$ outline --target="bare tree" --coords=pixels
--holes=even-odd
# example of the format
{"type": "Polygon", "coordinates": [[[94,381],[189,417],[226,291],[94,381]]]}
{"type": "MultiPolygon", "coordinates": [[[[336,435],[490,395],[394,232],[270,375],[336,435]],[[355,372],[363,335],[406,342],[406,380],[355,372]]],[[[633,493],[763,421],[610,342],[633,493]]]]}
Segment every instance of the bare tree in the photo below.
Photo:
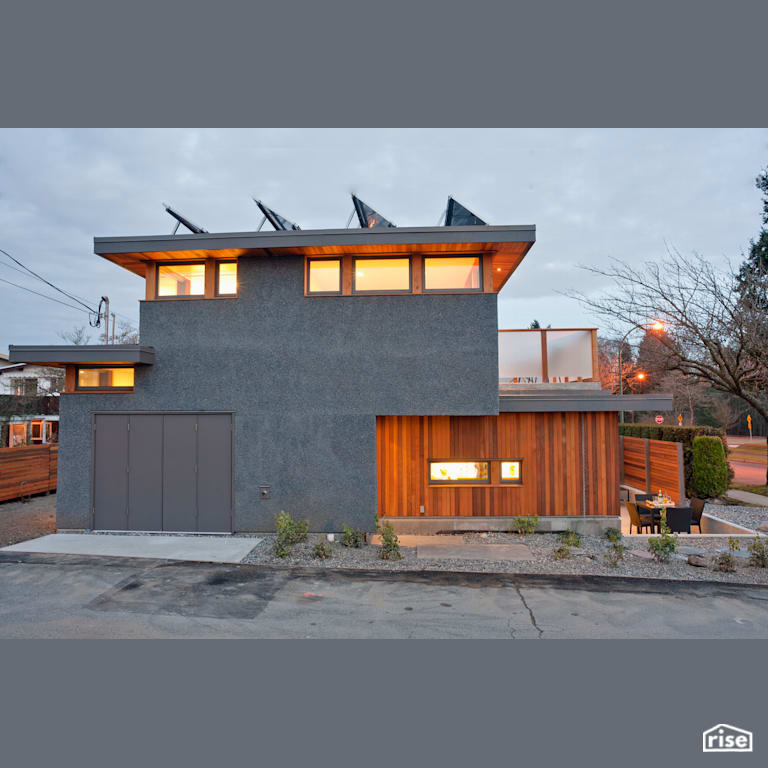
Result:
{"type": "Polygon", "coordinates": [[[57,335],[63,340],[73,345],[82,346],[90,343],[90,334],[86,326],[82,326],[80,327],[75,327],[68,331],[60,332],[57,335]]]}
{"type": "Polygon", "coordinates": [[[115,337],[115,343],[120,344],[139,344],[139,332],[137,328],[130,323],[121,320],[117,322],[115,337]]]}
{"type": "Polygon", "coordinates": [[[768,315],[765,311],[765,298],[768,294],[768,272],[757,269],[739,277],[732,268],[723,272],[699,255],[685,256],[676,251],[668,251],[665,260],[636,266],[614,259],[608,267],[586,267],[591,273],[613,281],[613,288],[600,295],[587,295],[577,292],[566,293],[618,329],[641,325],[651,320],[662,320],[666,330],[659,334],[665,368],[707,383],[717,391],[731,394],[743,401],[764,418],[768,419],[768,315]],[[746,290],[744,280],[750,281],[746,290]]]}
{"type": "Polygon", "coordinates": [[[686,413],[689,427],[695,424],[695,406],[702,403],[707,399],[708,384],[693,376],[686,376],[676,371],[671,371],[665,377],[662,384],[662,388],[673,393],[673,407],[677,413],[686,413]]]}

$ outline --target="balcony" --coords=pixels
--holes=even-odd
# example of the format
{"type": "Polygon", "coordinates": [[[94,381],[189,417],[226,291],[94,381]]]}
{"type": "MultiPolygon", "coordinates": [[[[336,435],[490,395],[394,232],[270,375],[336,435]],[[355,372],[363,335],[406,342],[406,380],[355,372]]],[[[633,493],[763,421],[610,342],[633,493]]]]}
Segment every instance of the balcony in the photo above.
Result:
{"type": "Polygon", "coordinates": [[[499,387],[501,393],[510,393],[533,389],[600,389],[597,355],[597,328],[582,329],[503,329],[499,331],[499,387]]]}

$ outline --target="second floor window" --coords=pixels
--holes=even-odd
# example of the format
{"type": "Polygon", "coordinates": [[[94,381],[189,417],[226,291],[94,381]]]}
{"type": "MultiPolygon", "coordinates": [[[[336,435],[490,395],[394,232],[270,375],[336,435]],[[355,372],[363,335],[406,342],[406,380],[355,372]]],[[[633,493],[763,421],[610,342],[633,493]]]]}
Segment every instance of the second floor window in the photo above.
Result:
{"type": "Polygon", "coordinates": [[[11,388],[12,394],[19,396],[35,396],[38,392],[38,378],[13,378],[11,381],[11,388]]]}
{"type": "Polygon", "coordinates": [[[216,265],[217,270],[216,277],[216,296],[233,296],[237,294],[237,262],[221,262],[216,265]]]}
{"type": "Polygon", "coordinates": [[[363,259],[356,258],[354,268],[354,293],[371,293],[409,292],[411,288],[411,263],[410,258],[363,259]]]}
{"type": "Polygon", "coordinates": [[[308,259],[307,292],[311,294],[337,294],[341,292],[341,260],[337,259],[308,259]]]}
{"type": "Polygon", "coordinates": [[[481,260],[479,256],[459,257],[439,257],[425,256],[423,261],[424,267],[424,291],[458,291],[477,292],[481,291],[481,260]]]}
{"type": "Polygon", "coordinates": [[[91,368],[77,368],[76,388],[80,390],[95,389],[120,389],[125,390],[134,388],[134,369],[130,367],[124,367],[100,368],[95,367],[91,368]]]}
{"type": "Polygon", "coordinates": [[[161,297],[203,296],[205,292],[205,264],[158,264],[157,295],[161,297]]]}

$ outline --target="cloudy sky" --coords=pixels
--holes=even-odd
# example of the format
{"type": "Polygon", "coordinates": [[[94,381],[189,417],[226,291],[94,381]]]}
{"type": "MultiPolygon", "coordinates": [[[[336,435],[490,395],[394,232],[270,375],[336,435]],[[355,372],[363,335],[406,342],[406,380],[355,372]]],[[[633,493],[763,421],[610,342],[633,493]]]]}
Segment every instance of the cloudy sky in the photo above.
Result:
{"type": "MultiPolygon", "coordinates": [[[[637,262],[662,257],[666,242],[684,252],[698,251],[714,261],[737,259],[760,229],[760,198],[753,179],[768,163],[768,129],[681,130],[477,130],[223,130],[0,130],[0,246],[48,279],[94,306],[105,293],[122,319],[137,323],[144,280],[92,254],[92,237],[108,235],[150,235],[170,232],[173,223],[160,205],[165,201],[211,232],[254,230],[261,219],[250,195],[260,198],[305,229],[343,227],[351,210],[349,192],[354,192],[400,226],[437,224],[449,193],[492,224],[536,224],[538,241],[500,295],[500,327],[526,327],[534,317],[557,328],[596,324],[576,303],[558,294],[567,288],[600,289],[577,265],[603,263],[610,255],[637,262]]],[[[57,333],[88,323],[86,314],[0,282],[0,351],[10,344],[62,343],[57,333]]],[[[30,277],[11,269],[12,263],[0,253],[0,278],[69,301],[30,277]]]]}

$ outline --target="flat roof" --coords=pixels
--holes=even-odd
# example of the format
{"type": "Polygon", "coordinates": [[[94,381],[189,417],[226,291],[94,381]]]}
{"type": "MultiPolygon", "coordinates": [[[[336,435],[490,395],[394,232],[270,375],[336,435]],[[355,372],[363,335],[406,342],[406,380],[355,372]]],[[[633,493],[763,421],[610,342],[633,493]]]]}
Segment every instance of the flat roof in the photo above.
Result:
{"type": "Polygon", "coordinates": [[[10,345],[9,350],[10,361],[21,363],[34,363],[44,365],[59,366],[67,364],[132,364],[153,365],[155,357],[155,347],[130,344],[116,344],[112,345],[39,345],[28,346],[10,345]]]}
{"type": "Polygon", "coordinates": [[[186,260],[199,260],[204,258],[231,259],[250,256],[289,255],[319,256],[352,253],[358,254],[393,255],[408,253],[489,253],[493,254],[494,290],[500,290],[535,242],[536,225],[512,225],[500,226],[477,226],[383,227],[369,228],[212,233],[140,236],[94,237],[94,253],[144,277],[147,262],[186,260]]]}
{"type": "Polygon", "coordinates": [[[528,391],[524,393],[502,393],[499,398],[499,412],[601,412],[636,411],[673,411],[673,398],[672,394],[614,395],[605,390],[598,391],[579,389],[572,391],[564,390],[550,390],[538,392],[528,391]]]}

